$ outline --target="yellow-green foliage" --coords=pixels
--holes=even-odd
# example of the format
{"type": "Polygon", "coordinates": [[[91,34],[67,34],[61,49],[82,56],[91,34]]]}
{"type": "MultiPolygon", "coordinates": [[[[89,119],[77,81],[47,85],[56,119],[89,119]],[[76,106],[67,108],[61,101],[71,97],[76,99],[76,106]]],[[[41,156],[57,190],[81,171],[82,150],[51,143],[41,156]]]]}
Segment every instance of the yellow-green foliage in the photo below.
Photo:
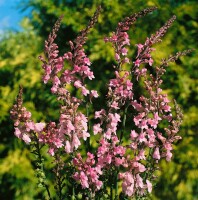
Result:
{"type": "MultiPolygon", "coordinates": [[[[40,121],[47,120],[45,121],[58,120],[58,106],[55,102],[55,98],[50,94],[48,85],[44,86],[41,82],[41,64],[36,57],[43,51],[44,40],[47,36],[57,18],[62,14],[64,14],[63,24],[59,32],[59,36],[57,40],[61,54],[68,49],[67,41],[73,39],[82,28],[86,25],[89,18],[95,10],[98,4],[98,0],[88,1],[54,1],[28,0],[24,7],[32,7],[32,19],[24,18],[22,22],[23,31],[18,33],[12,32],[5,33],[5,37],[0,40],[0,135],[1,139],[0,150],[1,159],[0,162],[0,199],[41,199],[41,190],[35,189],[37,187],[29,154],[24,145],[18,142],[13,135],[13,125],[9,117],[9,111],[13,103],[17,93],[19,84],[22,84],[24,88],[24,99],[26,107],[33,113],[33,119],[40,121]]],[[[91,58],[92,66],[96,78],[90,87],[98,89],[101,95],[100,100],[97,100],[94,105],[97,111],[97,105],[104,104],[105,92],[105,88],[108,78],[112,77],[112,70],[114,53],[110,45],[106,45],[103,40],[104,36],[108,36],[115,30],[117,22],[127,15],[138,11],[146,7],[155,5],[160,9],[152,14],[138,20],[132,28],[130,32],[131,41],[130,58],[133,58],[136,50],[134,44],[144,42],[144,40],[158,29],[174,14],[178,17],[164,38],[162,43],[155,46],[156,50],[153,54],[154,58],[159,62],[161,58],[168,57],[169,54],[191,48],[197,49],[198,25],[198,5],[196,0],[186,1],[174,1],[154,0],[150,1],[118,0],[113,1],[109,0],[101,1],[103,7],[103,11],[95,28],[90,34],[87,42],[86,49],[91,58]]],[[[198,74],[197,69],[198,63],[197,54],[197,50],[190,55],[179,59],[176,63],[169,66],[164,77],[164,90],[168,92],[171,99],[175,98],[183,109],[184,115],[184,119],[180,133],[184,139],[175,145],[174,158],[172,163],[162,162],[159,174],[159,180],[153,192],[152,199],[161,200],[165,199],[174,200],[196,200],[198,196],[198,110],[197,106],[198,98],[198,74]]],[[[95,147],[96,142],[92,141],[95,147]]]]}

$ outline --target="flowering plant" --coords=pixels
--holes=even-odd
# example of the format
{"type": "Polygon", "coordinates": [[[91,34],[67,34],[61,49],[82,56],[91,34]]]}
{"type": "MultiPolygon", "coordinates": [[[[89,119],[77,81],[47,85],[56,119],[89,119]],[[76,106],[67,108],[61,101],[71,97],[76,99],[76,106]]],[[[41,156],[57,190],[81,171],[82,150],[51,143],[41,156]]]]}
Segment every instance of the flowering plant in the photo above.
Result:
{"type": "Polygon", "coordinates": [[[119,22],[117,27],[110,37],[106,37],[103,41],[112,43],[115,53],[114,78],[109,80],[107,87],[106,106],[100,105],[102,109],[93,111],[94,117],[90,111],[95,98],[100,98],[97,90],[90,90],[88,86],[95,75],[90,67],[91,63],[83,47],[86,41],[88,32],[95,24],[101,11],[99,6],[86,28],[82,30],[74,41],[69,42],[71,50],[59,56],[58,46],[55,42],[62,18],[58,19],[45,43],[45,50],[46,60],[43,56],[39,57],[43,64],[44,73],[43,80],[44,84],[51,83],[51,93],[56,96],[60,106],[60,114],[58,122],[35,123],[31,118],[31,113],[23,105],[22,95],[23,91],[21,86],[16,102],[11,111],[11,117],[14,121],[15,130],[14,135],[29,145],[36,157],[36,173],[39,186],[46,188],[48,199],[52,199],[45,173],[45,162],[41,149],[46,146],[53,161],[53,170],[55,182],[55,188],[58,199],[74,199],[78,198],[89,199],[115,199],[140,198],[147,197],[151,191],[156,178],[155,173],[158,169],[159,160],[164,159],[171,162],[173,143],[181,138],[178,133],[182,118],[182,114],[175,100],[173,110],[170,105],[170,101],[161,88],[162,76],[165,72],[169,62],[173,62],[180,56],[186,55],[190,50],[179,52],[161,61],[161,63],[154,67],[154,63],[151,53],[155,50],[152,46],[159,42],[172,24],[176,17],[174,16],[169,20],[154,34],[142,44],[137,44],[137,54],[134,60],[129,59],[127,46],[130,46],[128,31],[130,27],[137,19],[155,10],[157,7],[151,7],[130,16],[119,22]],[[78,97],[73,95],[74,91],[81,93],[78,97]],[[71,67],[66,69],[66,64],[71,67]]]}

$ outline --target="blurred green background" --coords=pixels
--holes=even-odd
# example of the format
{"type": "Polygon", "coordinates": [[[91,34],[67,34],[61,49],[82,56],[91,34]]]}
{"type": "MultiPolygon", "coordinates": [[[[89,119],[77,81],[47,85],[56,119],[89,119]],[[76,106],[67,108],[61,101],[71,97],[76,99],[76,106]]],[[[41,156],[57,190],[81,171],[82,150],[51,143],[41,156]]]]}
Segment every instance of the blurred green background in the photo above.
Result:
{"type": "MultiPolygon", "coordinates": [[[[99,4],[102,4],[103,10],[98,23],[90,33],[88,39],[85,49],[91,60],[96,79],[92,83],[92,87],[98,88],[102,97],[105,93],[104,87],[109,79],[112,75],[114,56],[111,45],[104,43],[103,38],[115,30],[117,23],[124,17],[149,6],[157,6],[158,10],[137,21],[130,31],[131,45],[130,53],[130,58],[134,58],[135,50],[136,52],[135,44],[144,42],[147,36],[149,36],[162,26],[174,13],[178,17],[164,38],[162,43],[155,45],[156,50],[153,54],[156,62],[165,57],[173,53],[187,49],[196,49],[193,53],[186,57],[182,57],[175,63],[170,65],[164,77],[164,83],[163,88],[169,95],[170,99],[176,99],[179,104],[182,108],[184,115],[184,120],[180,132],[184,139],[175,144],[174,157],[172,163],[161,162],[161,171],[159,174],[158,182],[152,194],[151,199],[156,200],[198,200],[198,108],[197,104],[198,100],[198,61],[197,57],[198,37],[198,4],[197,0],[154,0],[150,1],[118,0],[104,0],[100,2],[97,0],[58,0],[54,1],[32,0],[21,1],[18,8],[22,11],[29,9],[29,16],[22,19],[21,24],[22,30],[18,31],[6,31],[0,40],[0,159],[0,199],[5,200],[13,199],[22,200],[41,199],[43,190],[37,188],[36,181],[33,170],[34,164],[31,160],[31,155],[27,146],[14,137],[13,123],[10,119],[9,112],[13,104],[18,91],[19,84],[23,85],[24,89],[24,105],[32,112],[34,121],[52,121],[58,119],[58,107],[53,96],[50,95],[49,89],[49,85],[44,85],[41,80],[42,73],[41,64],[37,58],[43,51],[44,41],[47,37],[54,23],[59,16],[64,14],[63,22],[59,32],[57,42],[60,48],[61,54],[69,49],[68,41],[74,39],[79,31],[84,28],[99,4]]],[[[99,104],[105,100],[101,98],[99,104]]]]}

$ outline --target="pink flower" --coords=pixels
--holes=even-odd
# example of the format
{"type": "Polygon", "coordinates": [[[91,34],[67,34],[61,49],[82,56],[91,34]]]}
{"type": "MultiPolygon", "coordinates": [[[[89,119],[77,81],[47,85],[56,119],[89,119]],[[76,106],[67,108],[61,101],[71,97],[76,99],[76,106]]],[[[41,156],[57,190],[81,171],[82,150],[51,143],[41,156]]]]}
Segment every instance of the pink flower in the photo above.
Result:
{"type": "Polygon", "coordinates": [[[89,188],[88,179],[88,178],[82,170],[80,173],[80,176],[79,176],[82,187],[83,188],[89,188]]]}
{"type": "Polygon", "coordinates": [[[133,140],[138,137],[138,134],[133,130],[131,130],[131,132],[130,136],[132,140],[133,140]]]}
{"type": "Polygon", "coordinates": [[[76,134],[73,134],[72,147],[75,147],[76,150],[80,145],[81,144],[79,139],[76,134]]]}
{"type": "Polygon", "coordinates": [[[54,156],[54,152],[55,154],[54,149],[55,148],[50,148],[48,151],[48,153],[52,156],[54,156]]]}
{"type": "Polygon", "coordinates": [[[160,156],[159,148],[157,147],[156,146],[154,153],[153,154],[153,158],[159,160],[160,160],[161,157],[160,156]]]}
{"type": "Polygon", "coordinates": [[[29,144],[31,141],[30,137],[26,134],[23,134],[22,139],[23,140],[24,140],[26,144],[29,144]]]}
{"type": "Polygon", "coordinates": [[[169,163],[171,161],[172,155],[171,151],[169,149],[166,153],[166,159],[169,163]]]}
{"type": "Polygon", "coordinates": [[[80,80],[78,80],[74,82],[74,86],[77,88],[81,88],[82,86],[82,84],[80,80]]]}
{"type": "Polygon", "coordinates": [[[118,102],[113,101],[113,104],[112,102],[111,107],[115,109],[119,109],[118,104],[118,102]]]}
{"type": "Polygon", "coordinates": [[[139,59],[138,59],[134,62],[132,62],[136,65],[134,66],[138,66],[139,67],[142,61],[139,59]]]}
{"type": "Polygon", "coordinates": [[[143,180],[138,173],[136,176],[136,183],[137,187],[143,188],[144,187],[143,180]]]}
{"type": "Polygon", "coordinates": [[[21,138],[22,134],[20,130],[20,129],[15,127],[15,132],[14,133],[16,137],[21,138]]]}
{"type": "Polygon", "coordinates": [[[71,153],[72,152],[70,142],[67,140],[65,143],[65,150],[67,153],[71,153]]]}
{"type": "Polygon", "coordinates": [[[102,131],[102,127],[101,129],[100,124],[95,124],[93,127],[93,132],[95,136],[97,133],[103,132],[102,131]]]}
{"type": "Polygon", "coordinates": [[[43,131],[44,127],[45,127],[45,123],[36,123],[34,128],[35,132],[39,132],[43,131]]]}
{"type": "Polygon", "coordinates": [[[82,87],[82,93],[85,97],[86,96],[90,93],[88,89],[86,89],[83,85],[82,87]]]}
{"type": "Polygon", "coordinates": [[[148,180],[146,180],[147,188],[148,188],[148,192],[151,193],[152,191],[152,183],[148,180]]]}
{"type": "Polygon", "coordinates": [[[128,49],[124,48],[122,48],[121,52],[123,56],[126,55],[127,55],[128,49]]]}
{"type": "Polygon", "coordinates": [[[99,96],[96,90],[91,90],[91,96],[95,97],[96,98],[99,96]]]}

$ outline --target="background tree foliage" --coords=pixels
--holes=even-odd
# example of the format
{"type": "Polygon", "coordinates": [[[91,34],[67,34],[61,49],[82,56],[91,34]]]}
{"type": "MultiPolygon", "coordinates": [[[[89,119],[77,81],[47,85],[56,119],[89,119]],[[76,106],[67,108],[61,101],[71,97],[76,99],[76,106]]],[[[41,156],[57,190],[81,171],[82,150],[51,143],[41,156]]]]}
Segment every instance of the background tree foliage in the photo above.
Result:
{"type": "MultiPolygon", "coordinates": [[[[0,107],[1,111],[0,118],[0,136],[1,140],[0,147],[0,199],[41,199],[43,190],[37,188],[36,179],[33,172],[34,164],[31,160],[31,154],[24,144],[23,144],[13,136],[13,125],[9,116],[9,111],[17,94],[19,85],[23,85],[24,89],[24,98],[25,106],[32,112],[34,120],[39,121],[58,120],[58,106],[55,102],[54,97],[50,95],[49,89],[49,85],[43,85],[41,79],[41,63],[37,60],[38,55],[42,53],[44,41],[47,37],[54,23],[59,16],[64,14],[63,22],[59,32],[57,42],[60,47],[61,54],[67,50],[69,46],[67,41],[74,39],[78,32],[85,27],[90,17],[94,12],[98,4],[98,0],[78,0],[74,1],[70,0],[45,1],[39,0],[27,0],[21,2],[20,6],[22,10],[29,8],[31,9],[31,14],[28,18],[24,18],[21,23],[23,28],[22,32],[6,32],[0,43],[0,107]]],[[[177,20],[165,36],[162,43],[155,46],[156,50],[153,54],[156,62],[172,53],[192,48],[197,49],[198,27],[198,5],[196,0],[186,1],[188,0],[155,0],[142,2],[130,0],[101,0],[103,10],[98,23],[89,35],[86,49],[92,63],[92,68],[95,73],[96,78],[93,82],[92,87],[96,88],[100,91],[101,97],[97,103],[104,103],[105,87],[108,78],[112,77],[112,68],[114,61],[114,55],[113,50],[110,45],[104,43],[103,38],[115,30],[117,22],[126,16],[149,6],[157,6],[159,9],[152,14],[138,20],[132,28],[130,33],[131,39],[130,57],[134,59],[134,54],[136,50],[134,45],[142,42],[159,28],[174,14],[177,16],[177,20]]],[[[157,200],[167,199],[174,200],[194,200],[198,199],[198,152],[197,148],[198,144],[198,109],[197,105],[198,99],[198,67],[197,50],[187,57],[182,57],[175,63],[170,65],[164,78],[164,88],[168,93],[171,99],[175,98],[183,109],[184,119],[180,133],[184,139],[175,146],[175,152],[173,162],[169,163],[161,162],[161,169],[158,174],[159,180],[155,188],[151,198],[157,200]]]]}

